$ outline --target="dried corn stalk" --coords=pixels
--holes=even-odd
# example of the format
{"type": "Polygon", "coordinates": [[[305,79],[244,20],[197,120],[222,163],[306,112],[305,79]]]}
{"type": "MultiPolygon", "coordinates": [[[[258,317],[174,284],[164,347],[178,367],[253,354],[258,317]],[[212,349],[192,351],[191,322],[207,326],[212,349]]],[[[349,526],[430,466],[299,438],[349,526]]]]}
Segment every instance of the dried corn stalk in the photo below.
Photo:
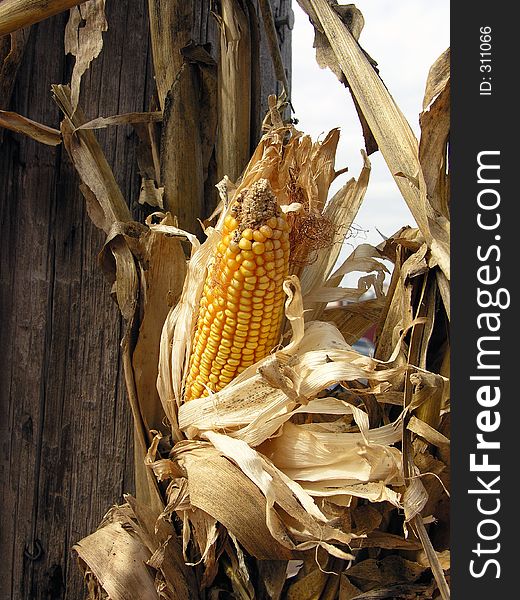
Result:
{"type": "MultiPolygon", "coordinates": [[[[365,125],[370,128],[420,227],[401,229],[378,248],[360,244],[340,267],[336,265],[341,245],[362,202],[369,182],[370,164],[365,154],[362,172],[328,201],[329,186],[338,174],[334,163],[339,131],[333,130],[318,143],[281,120],[281,106],[271,97],[264,135],[237,182],[225,177],[219,185],[220,206],[205,224],[206,239],[202,244],[168,213],[155,213],[143,224],[133,223],[107,163],[67,88],[53,88],[65,116],[60,135],[79,173],[90,216],[108,234],[102,262],[113,277],[115,297],[138,340],[124,339],[125,374],[141,454],[147,467],[138,503],[128,496],[126,505],[110,511],[96,532],[75,546],[92,597],[203,597],[205,588],[223,588],[236,597],[351,598],[368,593],[375,597],[448,598],[445,573],[449,568],[446,508],[449,461],[449,337],[449,201],[446,157],[449,117],[449,57],[443,54],[430,73],[421,120],[423,134],[419,144],[357,43],[362,17],[350,7],[342,12],[323,0],[301,1],[316,26],[322,58],[348,82],[365,125]],[[350,346],[374,323],[378,329],[375,359],[362,355],[350,346]],[[362,271],[357,288],[341,288],[344,274],[362,271]],[[394,264],[390,286],[384,294],[385,258],[394,264]],[[191,242],[191,257],[186,265],[179,239],[191,242]],[[255,334],[270,320],[265,335],[255,334]],[[382,550],[393,552],[376,563],[382,550]],[[436,521],[436,528],[427,532],[426,524],[436,521]],[[176,292],[167,305],[167,290],[176,292]],[[106,561],[107,548],[116,559],[106,561]],[[363,299],[371,288],[375,298],[363,299]]],[[[59,133],[14,115],[3,115],[11,126],[53,144],[59,133]]],[[[166,63],[156,57],[164,70],[161,89],[166,94],[172,79],[166,63]]]]}

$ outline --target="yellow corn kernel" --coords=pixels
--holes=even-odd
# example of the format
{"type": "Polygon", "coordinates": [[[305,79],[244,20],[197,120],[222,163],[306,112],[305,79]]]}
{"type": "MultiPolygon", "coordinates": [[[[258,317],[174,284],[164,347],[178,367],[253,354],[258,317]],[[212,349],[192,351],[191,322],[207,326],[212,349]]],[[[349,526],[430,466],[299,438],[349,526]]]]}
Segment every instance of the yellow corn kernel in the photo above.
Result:
{"type": "Polygon", "coordinates": [[[252,242],[244,238],[241,238],[239,242],[239,248],[243,250],[251,250],[252,246],[252,242]]]}
{"type": "Polygon", "coordinates": [[[237,221],[230,215],[228,215],[225,219],[224,223],[227,229],[230,231],[235,230],[238,225],[237,221]]]}
{"type": "Polygon", "coordinates": [[[264,225],[263,225],[259,228],[259,232],[266,238],[271,238],[273,233],[273,231],[271,227],[267,224],[264,225]]]}
{"type": "Polygon", "coordinates": [[[252,249],[253,253],[256,255],[260,255],[264,253],[265,251],[265,244],[261,242],[253,242],[252,249]]]}

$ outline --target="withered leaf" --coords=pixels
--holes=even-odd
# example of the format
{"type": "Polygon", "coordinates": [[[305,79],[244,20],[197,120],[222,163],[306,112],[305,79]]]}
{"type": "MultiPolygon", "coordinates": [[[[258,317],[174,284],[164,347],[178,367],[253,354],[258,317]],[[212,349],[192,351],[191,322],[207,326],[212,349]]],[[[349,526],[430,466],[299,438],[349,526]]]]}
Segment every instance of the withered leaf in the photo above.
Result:
{"type": "Polygon", "coordinates": [[[81,78],[92,62],[101,52],[103,45],[103,38],[102,33],[109,28],[105,16],[105,0],[89,0],[71,9],[69,19],[65,31],[65,53],[74,55],[76,59],[73,70],[71,82],[71,103],[74,111],[78,105],[80,92],[81,78]]]}
{"type": "Polygon", "coordinates": [[[0,127],[4,127],[13,131],[24,134],[41,143],[53,146],[59,145],[62,140],[60,131],[39,123],[13,112],[0,110],[0,127]]]}

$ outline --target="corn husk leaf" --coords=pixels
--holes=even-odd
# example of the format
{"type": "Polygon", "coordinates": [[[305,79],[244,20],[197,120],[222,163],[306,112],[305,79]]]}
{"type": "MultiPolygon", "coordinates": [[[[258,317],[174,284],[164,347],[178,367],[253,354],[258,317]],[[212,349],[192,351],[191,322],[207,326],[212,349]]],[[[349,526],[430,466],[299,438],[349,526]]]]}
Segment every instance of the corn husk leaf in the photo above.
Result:
{"type": "Polygon", "coordinates": [[[52,87],[55,100],[63,111],[66,118],[62,123],[62,133],[65,146],[84,185],[88,187],[99,205],[100,212],[103,216],[102,228],[108,234],[114,222],[120,222],[131,221],[131,216],[120,189],[92,131],[77,131],[78,127],[86,122],[84,115],[72,103],[72,93],[68,86],[56,85],[52,87]]]}
{"type": "Polygon", "coordinates": [[[402,558],[398,556],[388,556],[381,560],[369,559],[363,561],[347,569],[345,573],[356,585],[362,589],[368,590],[382,584],[389,586],[399,583],[413,583],[419,579],[425,570],[424,566],[402,558]]]}
{"type": "Polygon", "coordinates": [[[290,551],[270,534],[266,521],[266,509],[265,500],[260,491],[240,470],[209,446],[204,450],[188,453],[184,459],[189,484],[190,502],[192,506],[206,512],[231,531],[249,553],[258,558],[274,558],[279,559],[290,558],[290,551]],[[241,492],[234,505],[229,504],[227,493],[228,489],[240,489],[241,492]]]}
{"type": "Polygon", "coordinates": [[[69,19],[65,31],[65,54],[71,54],[76,58],[71,79],[71,101],[73,112],[77,108],[79,100],[81,79],[93,60],[100,54],[103,46],[103,38],[102,33],[109,28],[105,16],[105,0],[89,0],[71,8],[69,19]]]}
{"type": "Polygon", "coordinates": [[[349,180],[333,197],[327,205],[323,215],[335,225],[337,242],[329,248],[329,253],[325,249],[321,251],[316,261],[307,267],[301,276],[302,293],[305,295],[312,290],[324,284],[336,264],[341,248],[341,243],[348,234],[353,222],[362,203],[369,181],[371,165],[366,154],[362,153],[364,165],[357,181],[353,179],[349,180]]]}
{"type": "Polygon", "coordinates": [[[48,18],[56,14],[69,9],[81,3],[83,0],[3,0],[0,6],[0,37],[4,36],[48,18]]]}
{"type": "Polygon", "coordinates": [[[95,577],[98,583],[113,600],[131,600],[136,597],[146,600],[157,600],[159,596],[154,585],[154,579],[146,566],[146,562],[150,559],[151,554],[139,539],[123,528],[121,523],[115,522],[106,526],[82,540],[73,547],[75,551],[95,577]]]}
{"type": "Polygon", "coordinates": [[[181,549],[172,526],[164,521],[157,523],[157,516],[146,506],[138,503],[130,496],[126,496],[127,504],[111,509],[104,518],[99,529],[73,547],[83,571],[92,588],[92,578],[97,588],[101,588],[110,598],[125,600],[140,598],[154,599],[165,598],[172,600],[182,597],[191,600],[199,597],[194,575],[184,563],[181,549]]]}
{"type": "Polygon", "coordinates": [[[156,571],[156,589],[162,595],[173,598],[183,597],[188,599],[197,598],[195,573],[186,565],[183,557],[181,544],[172,525],[164,520],[158,520],[157,515],[146,505],[138,502],[131,496],[124,496],[131,509],[141,539],[152,554],[146,563],[156,571]]]}
{"type": "Polygon", "coordinates": [[[142,206],[144,204],[164,210],[164,202],[163,198],[164,194],[164,187],[157,187],[155,180],[142,178],[141,187],[138,201],[142,206]]]}
{"type": "MultiPolygon", "coordinates": [[[[349,344],[355,343],[372,326],[379,322],[382,310],[387,299],[383,296],[378,298],[367,300],[362,300],[339,307],[325,308],[321,314],[321,318],[326,321],[331,322],[337,327],[349,344]]],[[[378,397],[379,402],[383,402],[382,397],[378,397]]],[[[402,397],[398,402],[402,404],[402,397]]]]}
{"type": "Polygon", "coordinates": [[[78,128],[79,130],[88,129],[99,129],[117,125],[130,124],[154,123],[162,121],[162,114],[159,110],[152,112],[135,112],[127,113],[105,117],[98,117],[80,125],[78,128]]]}
{"type": "Polygon", "coordinates": [[[62,140],[60,131],[34,121],[26,117],[10,111],[0,110],[0,126],[25,135],[41,143],[52,146],[56,146],[60,144],[62,140]]]}
{"type": "Polygon", "coordinates": [[[248,14],[239,3],[228,0],[222,0],[217,18],[220,34],[220,45],[219,78],[221,82],[218,88],[218,121],[221,134],[217,137],[217,176],[220,180],[226,175],[234,181],[240,176],[250,156],[251,90],[251,38],[248,14]]]}

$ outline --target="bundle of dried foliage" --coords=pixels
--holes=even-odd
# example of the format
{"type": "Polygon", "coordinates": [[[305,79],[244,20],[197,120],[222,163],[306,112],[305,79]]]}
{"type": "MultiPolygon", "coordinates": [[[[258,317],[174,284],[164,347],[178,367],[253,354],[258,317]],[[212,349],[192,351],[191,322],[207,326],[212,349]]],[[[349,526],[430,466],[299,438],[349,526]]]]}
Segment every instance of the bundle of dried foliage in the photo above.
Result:
{"type": "MultiPolygon", "coordinates": [[[[325,0],[298,0],[315,27],[318,63],[332,69],[351,92],[362,121],[368,153],[379,147],[419,227],[404,227],[376,248],[361,243],[338,268],[338,255],[369,187],[370,161],[364,151],[364,168],[329,199],[330,184],[341,172],[334,168],[339,129],[316,143],[282,118],[283,106],[272,96],[262,139],[249,159],[251,74],[249,58],[251,35],[240,3],[222,1],[218,21],[221,32],[221,60],[217,67],[202,48],[193,48],[182,35],[182,3],[149,2],[153,52],[158,94],[157,110],[86,121],[79,106],[81,76],[102,49],[102,32],[106,27],[103,1],[91,0],[71,10],[66,47],[77,58],[70,85],[53,85],[53,96],[64,114],[60,131],[1,110],[0,124],[49,145],[63,144],[77,170],[90,219],[107,234],[99,265],[113,284],[113,295],[128,325],[123,345],[125,381],[135,425],[137,457],[137,499],[127,495],[124,505],[110,509],[97,530],[74,546],[91,598],[266,598],[275,599],[448,598],[449,548],[449,178],[447,160],[449,132],[449,52],[444,53],[430,70],[420,121],[422,135],[419,143],[357,40],[363,26],[362,14],[352,5],[340,8],[325,0]],[[291,272],[284,284],[286,325],[279,345],[264,359],[247,368],[220,392],[184,403],[182,393],[204,280],[233,198],[260,179],[267,179],[291,225],[291,272]],[[141,200],[160,210],[141,223],[134,222],[93,129],[132,122],[145,148],[141,200]],[[212,215],[203,213],[204,178],[214,144],[219,150],[220,203],[212,215]],[[363,356],[350,346],[375,324],[377,332],[375,357],[363,356]],[[364,271],[356,288],[341,287],[345,274],[364,271]],[[198,218],[204,225],[204,243],[185,226],[198,218]],[[181,144],[190,144],[189,156],[198,156],[197,165],[186,164],[181,144]],[[207,106],[211,86],[219,88],[217,106],[207,106]],[[384,260],[393,264],[388,291],[382,289],[387,270],[384,260]],[[180,229],[176,208],[187,202],[180,229]]],[[[12,2],[18,10],[13,30],[78,2],[12,2]]],[[[14,77],[19,34],[12,33],[11,52],[4,54],[4,71],[14,77]]]]}

